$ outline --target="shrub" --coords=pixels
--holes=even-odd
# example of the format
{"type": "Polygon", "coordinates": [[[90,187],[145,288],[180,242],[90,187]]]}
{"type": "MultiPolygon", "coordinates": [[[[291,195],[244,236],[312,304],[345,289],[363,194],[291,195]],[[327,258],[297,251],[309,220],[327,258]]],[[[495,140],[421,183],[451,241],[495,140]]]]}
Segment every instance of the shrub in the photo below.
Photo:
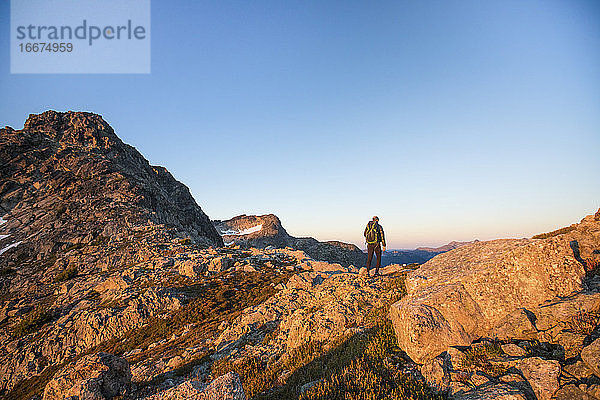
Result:
{"type": "Polygon", "coordinates": [[[43,305],[37,305],[36,308],[25,316],[24,319],[17,323],[13,329],[13,332],[16,337],[22,337],[28,334],[35,332],[45,324],[52,320],[53,315],[47,306],[43,305]]]}
{"type": "Polygon", "coordinates": [[[568,329],[575,333],[589,335],[600,325],[600,310],[588,312],[586,311],[581,311],[576,314],[570,318],[567,322],[568,329]]]}
{"type": "Polygon", "coordinates": [[[92,242],[88,243],[92,246],[99,246],[108,244],[110,238],[102,235],[100,233],[92,242]]]}
{"type": "Polygon", "coordinates": [[[66,206],[61,204],[56,209],[56,217],[59,217],[67,211],[67,207],[66,206]]]}
{"type": "Polygon", "coordinates": [[[78,250],[86,246],[82,243],[73,243],[75,244],[70,244],[65,247],[64,252],[66,253],[73,250],[78,250]]]}
{"type": "Polygon", "coordinates": [[[188,238],[179,239],[178,244],[183,245],[191,245],[191,240],[188,236],[188,238]]]}
{"type": "Polygon", "coordinates": [[[505,372],[504,367],[493,364],[489,361],[504,354],[500,345],[494,342],[487,342],[476,346],[473,346],[466,351],[463,355],[463,357],[460,362],[460,367],[468,371],[482,371],[493,376],[498,376],[505,372]]]}
{"type": "Polygon", "coordinates": [[[66,281],[71,279],[75,277],[76,276],[78,271],[76,266],[69,266],[69,267],[61,272],[54,278],[54,282],[57,283],[66,281]]]}

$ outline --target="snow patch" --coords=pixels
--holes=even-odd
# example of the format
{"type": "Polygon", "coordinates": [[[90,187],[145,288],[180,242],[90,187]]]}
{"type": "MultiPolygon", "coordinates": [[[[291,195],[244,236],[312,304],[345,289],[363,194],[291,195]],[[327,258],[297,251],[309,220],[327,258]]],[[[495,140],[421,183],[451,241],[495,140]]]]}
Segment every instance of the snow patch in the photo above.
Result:
{"type": "Polygon", "coordinates": [[[220,232],[222,236],[238,236],[247,235],[253,233],[258,232],[262,230],[262,224],[240,231],[233,230],[229,229],[230,230],[222,231],[220,232]]]}
{"type": "Polygon", "coordinates": [[[6,235],[0,234],[0,240],[2,240],[9,237],[11,235],[6,235]]]}
{"type": "Polygon", "coordinates": [[[7,222],[3,217],[0,217],[0,225],[1,225],[7,222]]]}
{"type": "Polygon", "coordinates": [[[226,246],[230,246],[234,244],[236,242],[232,241],[230,242],[225,242],[224,245],[226,246]]]}
{"type": "Polygon", "coordinates": [[[245,235],[261,231],[263,225],[261,224],[244,230],[239,233],[241,235],[245,235]]]}
{"type": "Polygon", "coordinates": [[[7,251],[11,248],[16,247],[22,243],[23,242],[20,241],[16,242],[7,246],[1,250],[0,251],[0,255],[1,255],[7,251]]]}

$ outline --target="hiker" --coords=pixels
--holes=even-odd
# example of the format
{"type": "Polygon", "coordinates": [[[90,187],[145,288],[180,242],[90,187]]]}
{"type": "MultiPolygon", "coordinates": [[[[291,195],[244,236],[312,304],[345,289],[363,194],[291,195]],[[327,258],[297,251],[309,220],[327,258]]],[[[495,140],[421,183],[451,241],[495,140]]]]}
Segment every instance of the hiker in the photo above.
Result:
{"type": "Polygon", "coordinates": [[[364,231],[365,240],[366,240],[368,254],[367,263],[367,270],[370,270],[371,263],[374,251],[377,257],[375,272],[374,276],[378,276],[381,263],[382,251],[385,251],[386,247],[385,237],[383,229],[378,222],[379,218],[375,215],[372,220],[369,221],[364,231]]]}

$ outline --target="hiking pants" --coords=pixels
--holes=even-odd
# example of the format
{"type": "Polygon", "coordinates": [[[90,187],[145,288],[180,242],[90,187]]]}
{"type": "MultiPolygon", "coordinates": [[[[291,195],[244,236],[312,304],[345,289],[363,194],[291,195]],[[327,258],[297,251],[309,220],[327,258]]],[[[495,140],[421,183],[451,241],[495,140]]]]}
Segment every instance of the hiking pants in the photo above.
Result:
{"type": "Polygon", "coordinates": [[[381,247],[379,241],[378,243],[370,244],[367,245],[368,254],[367,263],[367,269],[371,269],[370,268],[374,251],[377,257],[376,268],[376,273],[378,273],[381,265],[382,252],[381,247]]]}

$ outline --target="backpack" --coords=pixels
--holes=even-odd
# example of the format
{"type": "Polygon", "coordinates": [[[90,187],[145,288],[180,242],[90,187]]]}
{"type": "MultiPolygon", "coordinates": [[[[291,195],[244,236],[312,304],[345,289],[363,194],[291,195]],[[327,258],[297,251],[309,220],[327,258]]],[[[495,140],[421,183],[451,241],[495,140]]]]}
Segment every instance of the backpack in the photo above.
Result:
{"type": "Polygon", "coordinates": [[[365,235],[366,241],[368,244],[377,243],[378,241],[377,235],[378,231],[378,225],[374,223],[369,223],[367,227],[366,233],[365,235]]]}

